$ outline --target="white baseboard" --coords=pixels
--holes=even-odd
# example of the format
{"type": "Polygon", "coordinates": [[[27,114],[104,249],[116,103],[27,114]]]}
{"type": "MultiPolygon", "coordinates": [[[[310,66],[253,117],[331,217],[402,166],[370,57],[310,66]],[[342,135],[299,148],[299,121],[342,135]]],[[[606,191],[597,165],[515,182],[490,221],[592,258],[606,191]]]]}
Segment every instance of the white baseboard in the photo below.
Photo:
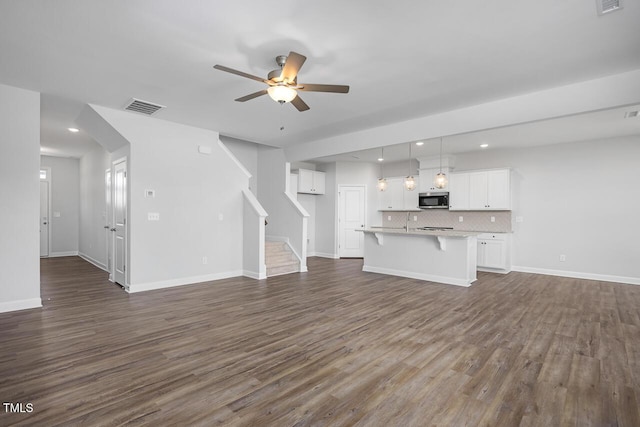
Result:
{"type": "Polygon", "coordinates": [[[42,303],[40,298],[33,298],[31,299],[19,300],[4,302],[0,302],[0,313],[21,310],[36,308],[42,307],[42,303]]]}
{"type": "Polygon", "coordinates": [[[106,272],[108,272],[106,265],[100,262],[85,254],[79,252],[78,256],[90,263],[106,272]]]}
{"type": "MultiPolygon", "coordinates": [[[[375,267],[364,265],[362,271],[384,274],[409,278],[441,283],[465,287],[471,286],[471,283],[464,280],[450,277],[441,276],[411,272],[399,270],[375,267]]],[[[475,277],[472,282],[476,280],[475,277]]]]}
{"type": "Polygon", "coordinates": [[[243,274],[243,276],[258,280],[267,279],[266,272],[264,272],[260,273],[247,270],[243,270],[242,276],[243,274]]]}
{"type": "Polygon", "coordinates": [[[193,284],[224,279],[228,278],[242,276],[244,271],[240,271],[236,271],[217,273],[199,276],[195,276],[162,281],[133,284],[128,284],[125,290],[130,293],[134,293],[166,288],[174,287],[193,284]]]}
{"type": "Polygon", "coordinates": [[[320,252],[313,252],[312,254],[308,254],[308,256],[313,256],[325,258],[334,259],[339,259],[339,255],[337,254],[326,253],[320,252]]]}
{"type": "Polygon", "coordinates": [[[611,282],[636,285],[640,285],[640,278],[622,276],[606,275],[590,273],[568,271],[538,268],[522,266],[512,266],[512,271],[556,276],[591,280],[611,282]]]}
{"type": "Polygon", "coordinates": [[[49,258],[60,257],[77,256],[79,255],[78,251],[68,251],[64,252],[51,252],[48,256],[49,258]]]}

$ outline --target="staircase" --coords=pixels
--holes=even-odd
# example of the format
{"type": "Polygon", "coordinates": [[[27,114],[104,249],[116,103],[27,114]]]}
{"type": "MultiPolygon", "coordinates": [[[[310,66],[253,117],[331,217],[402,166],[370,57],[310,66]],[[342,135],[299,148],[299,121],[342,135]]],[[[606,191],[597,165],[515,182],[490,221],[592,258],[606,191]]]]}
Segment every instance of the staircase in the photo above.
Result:
{"type": "Polygon", "coordinates": [[[285,242],[277,241],[267,241],[266,244],[265,257],[266,271],[268,277],[297,272],[299,271],[299,261],[285,242]]]}

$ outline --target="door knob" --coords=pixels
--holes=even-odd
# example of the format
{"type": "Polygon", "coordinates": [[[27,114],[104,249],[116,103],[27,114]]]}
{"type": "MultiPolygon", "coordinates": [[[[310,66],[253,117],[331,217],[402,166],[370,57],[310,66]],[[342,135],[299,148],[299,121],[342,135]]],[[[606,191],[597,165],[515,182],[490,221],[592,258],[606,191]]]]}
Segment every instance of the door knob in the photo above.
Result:
{"type": "Polygon", "coordinates": [[[107,229],[111,228],[107,225],[106,225],[102,228],[107,229]]]}
{"type": "Polygon", "coordinates": [[[43,225],[47,225],[47,224],[46,220],[44,223],[43,221],[43,225]]]}
{"type": "Polygon", "coordinates": [[[116,228],[111,228],[110,231],[115,232],[116,230],[116,228]]]}

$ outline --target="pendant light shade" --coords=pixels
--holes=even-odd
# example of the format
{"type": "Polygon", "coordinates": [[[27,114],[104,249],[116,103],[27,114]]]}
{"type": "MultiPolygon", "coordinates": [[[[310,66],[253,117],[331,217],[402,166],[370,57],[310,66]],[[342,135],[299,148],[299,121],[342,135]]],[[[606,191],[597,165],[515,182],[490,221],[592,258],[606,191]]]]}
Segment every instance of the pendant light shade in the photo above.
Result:
{"type": "Polygon", "coordinates": [[[409,143],[409,164],[408,175],[405,179],[404,181],[404,185],[406,190],[411,191],[415,190],[416,186],[416,182],[414,178],[411,174],[411,143],[409,143]]]}
{"type": "Polygon", "coordinates": [[[405,178],[404,185],[406,190],[411,191],[415,190],[416,186],[416,182],[413,176],[410,175],[405,178]]]}
{"type": "Polygon", "coordinates": [[[440,141],[440,170],[438,174],[436,176],[434,182],[436,188],[441,189],[445,188],[447,185],[448,181],[446,176],[442,171],[442,149],[443,139],[441,136],[440,141]]]}
{"type": "MultiPolygon", "coordinates": [[[[380,178],[378,179],[377,188],[381,192],[386,190],[387,188],[387,182],[385,178],[384,177],[383,170],[383,166],[381,162],[380,171],[380,178]]],[[[384,160],[384,148],[381,148],[381,155],[378,161],[383,162],[384,160]]]]}

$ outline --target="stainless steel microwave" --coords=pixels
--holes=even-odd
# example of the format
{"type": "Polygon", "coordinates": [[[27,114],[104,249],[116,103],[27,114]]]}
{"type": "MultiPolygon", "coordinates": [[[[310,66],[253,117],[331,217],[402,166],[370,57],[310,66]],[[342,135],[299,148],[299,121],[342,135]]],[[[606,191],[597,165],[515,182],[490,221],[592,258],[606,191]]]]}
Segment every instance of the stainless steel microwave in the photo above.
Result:
{"type": "Polygon", "coordinates": [[[449,192],[427,192],[425,193],[419,193],[419,202],[418,207],[421,209],[449,209],[449,192]]]}

